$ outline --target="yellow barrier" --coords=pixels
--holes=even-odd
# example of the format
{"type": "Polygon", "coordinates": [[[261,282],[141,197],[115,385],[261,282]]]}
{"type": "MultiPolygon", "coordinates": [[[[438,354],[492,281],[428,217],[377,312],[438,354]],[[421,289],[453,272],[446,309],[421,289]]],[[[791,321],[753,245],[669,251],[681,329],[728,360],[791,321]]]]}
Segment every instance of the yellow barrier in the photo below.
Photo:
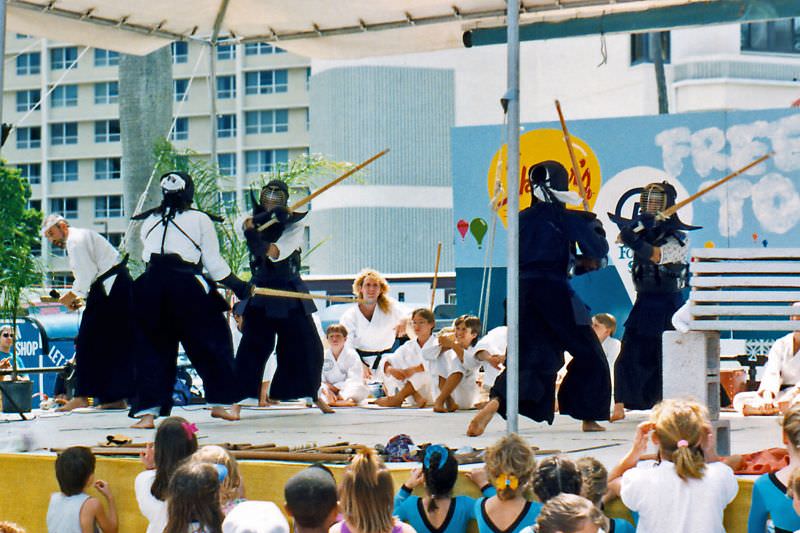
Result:
{"type": "MultiPolygon", "coordinates": [[[[28,533],[42,533],[46,531],[46,513],[51,493],[59,490],[55,477],[54,468],[55,456],[16,454],[0,454],[0,521],[6,520],[15,522],[26,529],[28,533]]],[[[120,524],[120,533],[142,533],[148,524],[139,512],[134,493],[134,479],[143,469],[138,459],[105,458],[97,457],[96,478],[109,482],[116,502],[120,524]]],[[[283,486],[290,477],[308,465],[262,461],[240,461],[240,469],[248,499],[272,501],[283,507],[283,486]]],[[[752,479],[739,479],[739,494],[725,512],[725,529],[730,533],[745,533],[753,483],[752,479]]],[[[462,473],[456,485],[455,493],[479,497],[479,491],[462,473]]],[[[618,501],[612,504],[608,510],[611,516],[631,517],[626,508],[618,501]]],[[[408,469],[392,470],[396,488],[408,477],[408,469]]],[[[338,478],[343,466],[331,466],[338,478]]],[[[90,494],[102,499],[92,488],[90,494]]]]}

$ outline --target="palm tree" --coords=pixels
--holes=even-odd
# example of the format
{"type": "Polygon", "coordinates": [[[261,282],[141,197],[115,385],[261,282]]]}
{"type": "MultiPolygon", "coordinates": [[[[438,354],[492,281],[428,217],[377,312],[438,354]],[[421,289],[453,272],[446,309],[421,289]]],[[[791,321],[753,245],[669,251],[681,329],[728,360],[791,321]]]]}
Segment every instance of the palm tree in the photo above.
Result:
{"type": "MultiPolygon", "coordinates": [[[[158,140],[167,136],[171,125],[173,98],[172,63],[170,48],[166,46],[146,56],[121,55],[119,66],[119,108],[122,150],[122,170],[125,212],[129,216],[133,216],[157,163],[154,148],[158,140]]],[[[140,262],[142,246],[138,231],[139,225],[134,223],[128,229],[125,248],[136,263],[140,262]]],[[[159,188],[155,178],[146,192],[145,200],[142,205],[151,206],[158,203],[159,188]]]]}

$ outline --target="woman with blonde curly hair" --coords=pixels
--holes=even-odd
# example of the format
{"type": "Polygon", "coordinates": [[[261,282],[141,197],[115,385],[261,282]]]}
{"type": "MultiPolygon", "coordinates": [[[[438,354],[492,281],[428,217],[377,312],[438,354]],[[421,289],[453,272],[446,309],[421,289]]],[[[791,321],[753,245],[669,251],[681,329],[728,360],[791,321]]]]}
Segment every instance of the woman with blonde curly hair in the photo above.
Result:
{"type": "Polygon", "coordinates": [[[395,520],[392,515],[393,511],[394,489],[393,481],[390,473],[370,448],[357,454],[345,470],[340,487],[339,500],[340,509],[344,517],[343,521],[333,525],[330,529],[330,533],[416,533],[414,529],[406,524],[395,520]]]}
{"type": "Polygon", "coordinates": [[[687,531],[701,531],[705,533],[724,533],[723,511],[738,493],[738,485],[732,470],[722,462],[706,462],[715,457],[713,431],[705,408],[693,400],[667,399],[655,406],[651,415],[651,420],[638,425],[632,448],[610,475],[610,480],[621,476],[620,498],[629,509],[640,513],[636,531],[641,533],[687,531]],[[658,461],[638,461],[646,451],[651,433],[653,442],[658,448],[658,461]]]}
{"type": "Polygon", "coordinates": [[[353,284],[353,295],[360,300],[352,305],[342,316],[340,321],[346,328],[348,332],[347,344],[357,351],[364,365],[364,378],[370,378],[373,372],[378,368],[383,355],[392,351],[396,338],[406,336],[406,327],[411,311],[389,296],[389,285],[380,273],[372,269],[364,269],[357,276],[353,284]]]}
{"type": "Polygon", "coordinates": [[[498,490],[495,496],[481,498],[476,501],[474,513],[478,526],[479,533],[518,533],[527,526],[532,526],[542,507],[541,503],[528,501],[526,495],[535,470],[535,455],[529,444],[517,434],[511,434],[500,439],[486,451],[486,469],[490,483],[498,490]]]}

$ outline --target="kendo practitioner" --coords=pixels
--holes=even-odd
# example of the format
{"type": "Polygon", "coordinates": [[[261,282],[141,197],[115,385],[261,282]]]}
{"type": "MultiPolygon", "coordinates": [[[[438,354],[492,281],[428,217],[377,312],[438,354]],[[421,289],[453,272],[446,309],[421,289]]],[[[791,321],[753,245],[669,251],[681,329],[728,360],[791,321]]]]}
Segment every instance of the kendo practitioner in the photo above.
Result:
{"type": "Polygon", "coordinates": [[[675,204],[677,192],[673,186],[665,181],[627,191],[617,204],[616,212],[608,216],[621,228],[618,240],[633,251],[631,272],[637,296],[633,307],[626,321],[621,350],[615,364],[615,401],[611,422],[625,418],[625,408],[641,410],[651,408],[662,399],[662,333],[674,329],[670,320],[685,300],[682,290],[687,284],[689,247],[686,231],[700,228],[682,223],[675,214],[665,219],[657,215],[675,204]],[[620,213],[626,199],[637,194],[641,195],[630,220],[623,218],[620,213]]]}
{"type": "Polygon", "coordinates": [[[140,420],[131,427],[153,428],[155,416],[167,416],[171,410],[179,343],[183,345],[185,352],[203,381],[206,401],[212,406],[211,416],[228,420],[238,420],[238,406],[230,412],[224,408],[241,399],[234,378],[234,363],[231,333],[224,313],[230,308],[217,289],[216,281],[231,289],[240,299],[249,296],[250,286],[235,276],[220,254],[218,238],[212,223],[220,218],[191,207],[195,188],[191,176],[185,172],[173,171],[162,176],[160,182],[163,198],[159,206],[132,218],[142,220],[141,233],[146,270],[134,283],[135,312],[141,328],[141,350],[137,358],[137,396],[129,415],[140,420]]]}
{"type": "MultiPolygon", "coordinates": [[[[558,394],[559,411],[582,421],[582,431],[604,431],[596,420],[608,420],[611,395],[610,375],[606,358],[599,342],[591,327],[590,311],[571,288],[568,277],[597,269],[605,262],[609,247],[602,226],[593,213],[565,209],[565,204],[580,203],[579,194],[568,190],[568,173],[559,162],[546,161],[531,167],[528,176],[533,196],[531,206],[519,213],[519,413],[537,421],[554,422],[556,375],[563,365],[565,350],[573,356],[558,394]],[[577,246],[582,254],[577,256],[577,246]]],[[[490,392],[490,400],[471,422],[467,432],[471,436],[481,435],[496,411],[505,416],[506,372],[497,378],[490,392]]]]}
{"type": "MultiPolygon", "coordinates": [[[[312,317],[317,308],[310,299],[253,295],[244,308],[242,337],[236,356],[236,378],[245,398],[258,398],[266,362],[274,350],[277,357],[277,369],[271,383],[268,397],[278,400],[312,398],[323,412],[334,412],[323,400],[318,398],[323,361],[323,347],[312,317]]],[[[256,287],[308,293],[307,287],[300,276],[301,248],[304,237],[304,228],[300,222],[307,213],[290,212],[287,206],[289,195],[288,185],[280,180],[272,180],[261,189],[258,202],[254,201],[253,216],[244,220],[243,230],[250,253],[251,281],[256,287]],[[259,232],[259,227],[269,222],[270,226],[259,232]]]]}
{"type": "Polygon", "coordinates": [[[102,236],[93,230],[71,227],[63,216],[51,213],[43,222],[42,234],[55,246],[66,250],[74,281],[70,290],[58,300],[73,312],[84,307],[76,340],[76,383],[75,396],[57,410],[66,411],[88,406],[88,397],[97,398],[101,408],[126,408],[126,400],[133,392],[133,380],[134,367],[132,348],[132,279],[126,266],[127,256],[121,257],[119,252],[102,236]]]}

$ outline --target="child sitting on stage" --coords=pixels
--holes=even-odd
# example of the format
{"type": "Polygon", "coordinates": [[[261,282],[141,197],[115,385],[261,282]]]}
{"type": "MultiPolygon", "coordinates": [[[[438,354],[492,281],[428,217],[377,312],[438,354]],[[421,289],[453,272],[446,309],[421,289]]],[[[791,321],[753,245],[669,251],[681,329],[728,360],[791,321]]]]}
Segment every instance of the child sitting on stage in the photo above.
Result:
{"type": "MultiPolygon", "coordinates": [[[[440,349],[436,357],[429,362],[429,368],[433,379],[438,381],[438,395],[435,401],[433,411],[438,412],[452,412],[460,408],[471,409],[478,400],[479,394],[475,372],[482,363],[474,357],[475,345],[481,329],[480,320],[475,316],[464,315],[454,320],[454,327],[452,331],[441,331],[437,339],[440,349]]],[[[422,354],[431,357],[431,353],[426,352],[422,354]]]]}
{"type": "Polygon", "coordinates": [[[312,466],[294,475],[287,481],[284,487],[285,502],[284,506],[287,513],[294,520],[294,533],[327,533],[330,527],[337,521],[338,507],[337,485],[334,477],[326,468],[318,466],[312,466]]]}
{"type": "Polygon", "coordinates": [[[479,533],[495,533],[499,531],[506,533],[519,533],[523,528],[533,525],[540,508],[525,498],[525,492],[532,478],[535,468],[534,452],[526,441],[516,434],[510,434],[500,439],[486,451],[486,469],[490,480],[498,491],[495,496],[479,498],[476,502],[474,511],[479,533]]]}
{"type": "MultiPolygon", "coordinates": [[[[462,533],[466,531],[470,521],[474,520],[475,500],[468,496],[451,496],[458,474],[458,464],[453,454],[446,447],[439,445],[431,445],[426,448],[422,468],[413,470],[409,478],[401,487],[394,499],[394,514],[401,520],[409,524],[419,533],[462,533]],[[414,488],[424,484],[426,496],[422,497],[412,496],[414,488]]],[[[493,487],[487,483],[485,471],[481,469],[473,471],[475,475],[470,475],[470,479],[480,487],[485,496],[493,496],[496,492],[493,487]]]]}
{"type": "Polygon", "coordinates": [[[96,531],[98,526],[105,533],[116,533],[118,529],[118,520],[114,499],[107,482],[94,479],[95,458],[89,448],[76,446],[68,448],[57,457],[55,464],[56,477],[61,491],[52,494],[47,512],[47,530],[52,533],[90,531],[96,531]],[[107,514],[101,501],[85,493],[93,485],[104,497],[108,506],[107,514]]]}
{"type": "Polygon", "coordinates": [[[430,396],[430,377],[425,370],[423,360],[431,358],[425,352],[438,352],[439,348],[437,340],[432,334],[435,323],[435,319],[432,312],[426,308],[418,308],[412,312],[412,323],[414,332],[417,336],[416,340],[409,340],[401,346],[393,353],[383,358],[381,364],[385,387],[389,396],[376,400],[375,404],[386,407],[400,407],[408,396],[413,397],[418,409],[426,406],[430,396]]]}
{"type": "Polygon", "coordinates": [[[331,406],[355,406],[367,398],[369,391],[364,381],[361,360],[357,352],[346,344],[348,333],[346,327],[340,324],[334,324],[327,328],[326,335],[329,346],[325,351],[322,372],[322,381],[319,396],[331,406]]]}

